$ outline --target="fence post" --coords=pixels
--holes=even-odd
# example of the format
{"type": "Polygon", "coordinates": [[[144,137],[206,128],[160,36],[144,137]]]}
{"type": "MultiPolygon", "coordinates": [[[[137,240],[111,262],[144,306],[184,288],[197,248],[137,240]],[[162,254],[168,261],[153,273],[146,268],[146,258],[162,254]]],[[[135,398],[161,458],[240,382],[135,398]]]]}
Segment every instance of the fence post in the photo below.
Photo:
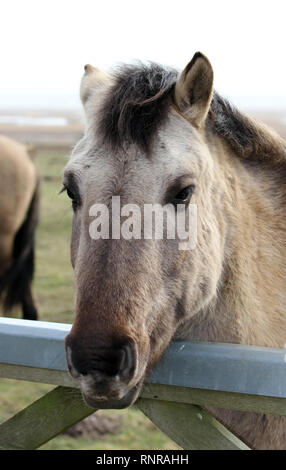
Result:
{"type": "Polygon", "coordinates": [[[36,401],[0,425],[0,449],[7,449],[32,450],[36,449],[47,442],[66,429],[96,411],[84,404],[80,391],[74,388],[64,387],[59,386],[36,401]]]}
{"type": "Polygon", "coordinates": [[[250,450],[248,447],[207,412],[200,407],[195,405],[147,399],[140,398],[136,404],[139,409],[155,424],[167,435],[185,450],[250,450]]]}

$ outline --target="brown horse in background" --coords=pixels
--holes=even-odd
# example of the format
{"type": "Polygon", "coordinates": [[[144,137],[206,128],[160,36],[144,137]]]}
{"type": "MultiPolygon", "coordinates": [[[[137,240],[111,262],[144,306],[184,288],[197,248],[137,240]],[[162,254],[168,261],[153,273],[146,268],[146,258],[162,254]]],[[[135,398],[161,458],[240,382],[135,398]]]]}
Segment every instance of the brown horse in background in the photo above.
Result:
{"type": "Polygon", "coordinates": [[[32,295],[31,286],[34,270],[34,257],[35,231],[37,226],[39,205],[39,177],[34,163],[25,146],[6,137],[0,135],[0,298],[3,304],[5,313],[9,312],[15,305],[21,305],[24,319],[37,320],[37,310],[32,295]]]}
{"type": "MultiPolygon", "coordinates": [[[[72,201],[74,213],[71,249],[72,262],[75,272],[75,322],[66,340],[67,360],[71,374],[79,383],[86,402],[96,408],[122,408],[135,403],[146,377],[172,339],[214,341],[283,348],[286,340],[286,142],[269,129],[240,113],[213,91],[213,70],[207,58],[198,52],[181,74],[155,64],[122,67],[112,78],[90,66],[86,66],[81,88],[81,98],[85,107],[87,124],[85,135],[75,148],[65,170],[63,185],[72,201]],[[190,202],[197,205],[197,244],[193,250],[178,250],[178,239],[129,239],[105,237],[95,240],[90,236],[91,208],[96,202],[105,205],[110,216],[112,196],[119,196],[124,204],[134,203],[142,209],[147,204],[169,204],[174,207],[184,204],[186,212],[190,202]]],[[[254,449],[286,449],[286,417],[218,409],[211,409],[212,413],[232,431],[254,449]]],[[[114,224],[108,219],[107,228],[114,224]]]]}

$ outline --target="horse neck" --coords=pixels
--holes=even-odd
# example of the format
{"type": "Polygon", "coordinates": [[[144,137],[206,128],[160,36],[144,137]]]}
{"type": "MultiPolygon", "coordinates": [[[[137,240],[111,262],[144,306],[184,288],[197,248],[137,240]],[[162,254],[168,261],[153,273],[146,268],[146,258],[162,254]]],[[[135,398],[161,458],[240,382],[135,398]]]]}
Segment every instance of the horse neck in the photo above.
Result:
{"type": "Polygon", "coordinates": [[[224,214],[226,224],[228,228],[225,243],[223,269],[217,289],[217,294],[207,306],[178,328],[176,337],[196,340],[230,342],[275,347],[285,347],[286,315],[285,280],[286,276],[286,258],[285,187],[283,179],[273,166],[261,167],[246,163],[227,146],[220,138],[214,156],[217,173],[216,177],[222,188],[223,196],[219,194],[220,201],[215,204],[220,214],[224,214]]]}
{"type": "MultiPolygon", "coordinates": [[[[228,227],[228,238],[225,251],[224,269],[221,278],[217,297],[208,309],[208,315],[213,317],[215,324],[217,321],[217,328],[212,327],[212,335],[216,336],[216,340],[240,342],[246,344],[253,344],[277,347],[285,347],[286,311],[285,289],[286,269],[286,257],[285,184],[281,177],[281,172],[286,172],[286,162],[278,167],[268,161],[266,165],[259,166],[259,162],[247,162],[233,153],[224,152],[224,161],[220,163],[219,167],[226,184],[225,211],[228,227]]],[[[277,160],[283,161],[283,155],[277,155],[273,152],[277,160]]]]}

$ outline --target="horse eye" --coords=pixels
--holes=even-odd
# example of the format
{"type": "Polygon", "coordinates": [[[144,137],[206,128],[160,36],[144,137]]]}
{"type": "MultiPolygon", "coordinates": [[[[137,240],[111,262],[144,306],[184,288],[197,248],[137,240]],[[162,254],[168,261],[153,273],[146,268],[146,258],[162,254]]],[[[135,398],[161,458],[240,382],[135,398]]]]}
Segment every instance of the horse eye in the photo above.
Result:
{"type": "Polygon", "coordinates": [[[191,185],[181,190],[175,197],[175,202],[180,203],[185,203],[189,202],[193,193],[194,189],[194,185],[191,185]]]}
{"type": "Polygon", "coordinates": [[[72,207],[74,211],[76,210],[79,205],[79,203],[78,199],[75,195],[68,187],[65,186],[64,185],[59,194],[60,194],[65,191],[67,191],[66,192],[68,196],[72,201],[72,207]]]}

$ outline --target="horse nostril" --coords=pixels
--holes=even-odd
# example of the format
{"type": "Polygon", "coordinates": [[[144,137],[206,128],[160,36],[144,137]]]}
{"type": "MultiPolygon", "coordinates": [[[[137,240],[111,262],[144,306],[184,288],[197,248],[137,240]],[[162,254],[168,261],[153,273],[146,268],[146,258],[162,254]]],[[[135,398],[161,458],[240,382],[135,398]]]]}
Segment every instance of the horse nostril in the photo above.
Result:
{"type": "MultiPolygon", "coordinates": [[[[122,379],[130,378],[134,374],[136,360],[135,353],[135,347],[130,341],[120,346],[110,347],[112,348],[91,346],[89,342],[84,345],[69,338],[67,338],[66,345],[66,352],[68,367],[71,374],[74,378],[78,378],[81,375],[97,374],[98,379],[100,377],[98,373],[100,373],[102,378],[118,376],[122,379]]],[[[94,344],[94,340],[90,342],[94,344]]]]}
{"type": "Polygon", "coordinates": [[[135,352],[134,347],[129,344],[124,345],[120,350],[121,354],[121,358],[118,367],[118,374],[122,376],[123,377],[131,375],[134,371],[135,367],[135,352]]]}
{"type": "Polygon", "coordinates": [[[77,378],[81,375],[80,374],[74,367],[72,360],[72,352],[70,347],[68,345],[66,348],[66,357],[67,361],[68,369],[70,373],[73,378],[77,378]]]}

